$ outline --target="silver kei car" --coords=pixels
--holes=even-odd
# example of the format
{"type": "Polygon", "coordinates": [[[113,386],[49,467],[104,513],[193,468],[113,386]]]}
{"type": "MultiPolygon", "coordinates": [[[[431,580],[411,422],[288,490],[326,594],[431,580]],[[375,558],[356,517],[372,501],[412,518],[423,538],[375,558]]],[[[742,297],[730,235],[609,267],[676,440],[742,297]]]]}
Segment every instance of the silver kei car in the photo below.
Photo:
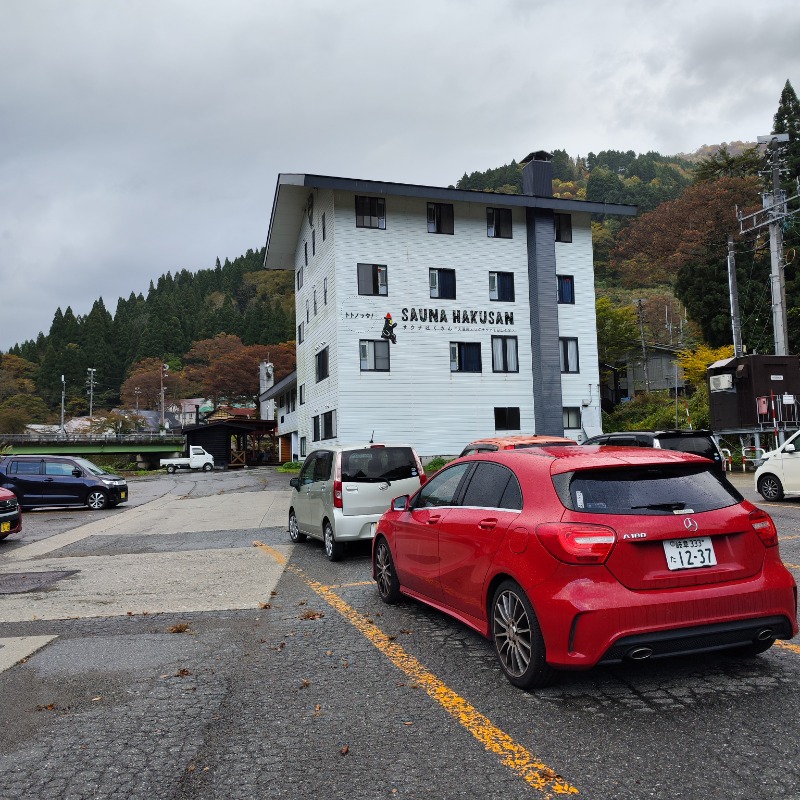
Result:
{"type": "Polygon", "coordinates": [[[288,521],[290,539],[297,544],[309,536],[322,540],[328,560],[337,561],[343,557],[345,542],[373,539],[378,519],[389,507],[393,498],[414,493],[426,480],[420,459],[412,447],[404,445],[369,444],[352,446],[334,445],[318,448],[308,455],[298,476],[289,482],[293,488],[288,521]]]}

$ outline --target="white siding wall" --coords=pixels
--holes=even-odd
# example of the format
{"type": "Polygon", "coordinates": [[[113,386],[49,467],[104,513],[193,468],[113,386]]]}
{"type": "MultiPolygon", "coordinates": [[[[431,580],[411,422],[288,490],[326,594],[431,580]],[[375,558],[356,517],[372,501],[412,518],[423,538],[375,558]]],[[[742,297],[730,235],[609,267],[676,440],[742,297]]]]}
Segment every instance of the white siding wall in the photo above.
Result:
{"type": "Polygon", "coordinates": [[[337,193],[336,206],[339,330],[340,440],[363,441],[374,435],[376,441],[409,441],[424,455],[458,453],[470,439],[495,434],[494,406],[520,406],[522,431],[533,431],[527,264],[524,211],[514,210],[514,239],[487,238],[485,205],[455,204],[454,235],[427,233],[427,200],[387,197],[387,230],[355,228],[353,194],[337,193]],[[358,345],[360,339],[380,339],[386,312],[392,314],[398,343],[390,345],[391,372],[361,372],[358,345]],[[520,373],[492,373],[491,342],[492,334],[517,336],[520,373]],[[388,268],[388,296],[358,296],[356,263],[386,264],[388,268]],[[480,342],[482,373],[450,372],[450,342],[480,342]],[[430,298],[429,268],[447,268],[456,270],[456,300],[430,298]],[[455,311],[513,312],[514,325],[453,324],[455,311]],[[515,302],[489,301],[489,271],[514,272],[515,302]],[[411,310],[445,309],[447,323],[412,321],[411,310]]]}
{"type": "MultiPolygon", "coordinates": [[[[315,191],[316,255],[312,255],[310,226],[306,218],[301,225],[295,257],[295,272],[303,264],[304,284],[296,293],[297,324],[305,322],[305,342],[297,344],[298,434],[306,437],[306,454],[319,443],[312,442],[312,417],[336,409],[337,441],[346,443],[374,441],[411,443],[424,456],[458,453],[469,440],[495,434],[494,406],[520,407],[520,433],[535,433],[532,384],[525,209],[513,209],[513,239],[490,239],[486,234],[486,205],[455,203],[455,235],[427,233],[427,203],[425,199],[386,197],[386,230],[355,228],[355,196],[349,192],[315,191]],[[392,314],[398,343],[390,345],[391,372],[361,372],[358,344],[361,339],[380,340],[385,313],[392,314]],[[517,336],[519,373],[493,373],[491,335],[517,336]],[[358,295],[357,263],[385,264],[388,269],[388,296],[358,295]],[[451,373],[449,342],[480,342],[482,373],[451,373]],[[447,268],[456,270],[456,300],[430,298],[429,268],[447,268]],[[514,272],[515,302],[499,302],[489,300],[489,271],[514,272]],[[513,324],[454,324],[453,311],[513,312],[513,324]],[[330,378],[315,382],[315,354],[326,345],[329,349],[330,378]],[[447,323],[411,321],[410,310],[445,309],[447,323]],[[327,238],[322,242],[321,213],[326,215],[327,238]],[[323,302],[323,281],[328,278],[328,303],[323,302]],[[304,266],[304,243],[308,241],[309,265],[304,266]],[[300,385],[305,387],[305,404],[300,404],[300,385]],[[317,315],[313,309],[313,291],[317,290],[317,315]],[[306,323],[306,299],[311,312],[306,323]]],[[[580,406],[584,399],[596,400],[598,378],[590,226],[589,215],[573,215],[573,244],[556,244],[558,272],[575,276],[576,305],[558,307],[561,335],[579,337],[581,374],[562,376],[564,405],[580,406]]],[[[501,194],[496,205],[503,208],[501,194]]]]}
{"type": "Polygon", "coordinates": [[[564,434],[577,439],[584,431],[587,438],[602,432],[600,410],[598,352],[597,348],[595,298],[590,214],[572,214],[573,243],[555,243],[557,274],[574,276],[575,304],[558,304],[558,313],[560,336],[578,338],[580,373],[562,375],[562,403],[564,407],[578,407],[582,410],[583,429],[568,429],[564,434]]]}

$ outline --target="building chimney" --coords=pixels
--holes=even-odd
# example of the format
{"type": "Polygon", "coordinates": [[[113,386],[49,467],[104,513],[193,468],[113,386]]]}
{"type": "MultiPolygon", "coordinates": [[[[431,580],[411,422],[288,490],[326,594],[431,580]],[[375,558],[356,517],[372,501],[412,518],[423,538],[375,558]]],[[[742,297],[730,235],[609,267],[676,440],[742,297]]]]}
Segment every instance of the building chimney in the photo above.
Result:
{"type": "Polygon", "coordinates": [[[544,197],[553,197],[552,182],[553,178],[552,159],[552,154],[545,151],[536,151],[531,153],[522,160],[523,168],[522,174],[523,180],[522,194],[544,197]]]}

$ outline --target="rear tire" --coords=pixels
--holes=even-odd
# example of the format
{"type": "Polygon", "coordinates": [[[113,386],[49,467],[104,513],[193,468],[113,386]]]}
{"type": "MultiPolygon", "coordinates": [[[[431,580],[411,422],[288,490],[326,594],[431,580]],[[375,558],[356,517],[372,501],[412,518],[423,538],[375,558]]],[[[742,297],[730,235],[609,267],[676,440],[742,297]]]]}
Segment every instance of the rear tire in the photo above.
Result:
{"type": "Polygon", "coordinates": [[[765,474],[759,480],[758,487],[758,491],[766,501],[779,501],[783,499],[784,495],[784,490],[780,480],[775,476],[771,474],[765,474]]]}
{"type": "Polygon", "coordinates": [[[506,580],[497,587],[492,600],[490,612],[491,632],[497,658],[503,671],[510,682],[519,688],[528,689],[540,688],[551,684],[557,677],[556,671],[547,664],[544,640],[532,605],[522,588],[514,581],[506,580]]]}
{"type": "Polygon", "coordinates": [[[330,521],[325,520],[323,527],[323,531],[325,551],[327,557],[331,562],[335,562],[341,560],[344,554],[344,545],[340,542],[336,542],[330,521]]]}
{"type": "Polygon", "coordinates": [[[203,466],[203,471],[206,472],[211,471],[213,468],[212,464],[206,463],[203,466]]]}
{"type": "Polygon", "coordinates": [[[301,543],[305,541],[307,537],[304,533],[300,532],[299,529],[294,509],[290,509],[289,516],[288,528],[290,540],[294,543],[301,543]]]}
{"type": "Polygon", "coordinates": [[[175,472],[177,470],[176,469],[175,465],[169,464],[171,465],[167,465],[166,469],[167,473],[171,474],[175,472]]]}

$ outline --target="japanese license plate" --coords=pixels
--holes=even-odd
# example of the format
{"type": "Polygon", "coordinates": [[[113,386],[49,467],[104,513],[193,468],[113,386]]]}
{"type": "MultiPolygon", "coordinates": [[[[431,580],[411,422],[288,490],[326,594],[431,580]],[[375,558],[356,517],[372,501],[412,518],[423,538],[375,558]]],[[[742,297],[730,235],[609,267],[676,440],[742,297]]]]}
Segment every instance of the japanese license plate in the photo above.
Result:
{"type": "Polygon", "coordinates": [[[0,532],[6,532],[10,531],[11,526],[10,522],[3,522],[1,523],[0,524],[0,532]]]}
{"type": "Polygon", "coordinates": [[[127,491],[125,490],[121,490],[120,495],[121,500],[123,501],[127,499],[127,491]]]}
{"type": "Polygon", "coordinates": [[[716,565],[716,558],[711,537],[696,537],[698,538],[668,540],[663,542],[668,568],[671,570],[690,569],[716,565]]]}

